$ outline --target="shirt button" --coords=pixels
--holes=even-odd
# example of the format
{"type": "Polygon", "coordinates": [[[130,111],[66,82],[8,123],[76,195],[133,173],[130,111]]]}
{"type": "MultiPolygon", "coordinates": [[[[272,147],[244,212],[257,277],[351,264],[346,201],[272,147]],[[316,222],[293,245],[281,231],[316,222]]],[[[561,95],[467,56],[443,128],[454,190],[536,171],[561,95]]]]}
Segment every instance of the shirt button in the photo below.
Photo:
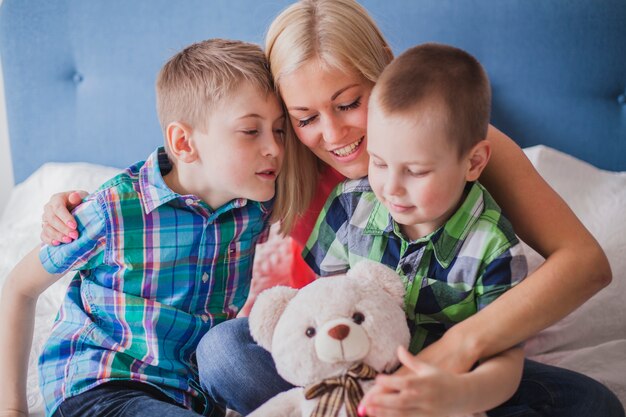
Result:
{"type": "Polygon", "coordinates": [[[207,272],[204,272],[202,276],[202,280],[205,284],[208,281],[209,277],[207,272]]]}
{"type": "Polygon", "coordinates": [[[201,318],[205,324],[206,323],[207,323],[209,319],[209,317],[205,314],[204,313],[201,317],[201,318]]]}
{"type": "Polygon", "coordinates": [[[407,263],[406,263],[401,266],[401,268],[402,272],[406,275],[410,274],[412,272],[413,268],[411,264],[407,263]]]}
{"type": "Polygon", "coordinates": [[[186,204],[188,205],[192,205],[194,204],[194,200],[191,198],[187,198],[185,201],[186,204]]]}

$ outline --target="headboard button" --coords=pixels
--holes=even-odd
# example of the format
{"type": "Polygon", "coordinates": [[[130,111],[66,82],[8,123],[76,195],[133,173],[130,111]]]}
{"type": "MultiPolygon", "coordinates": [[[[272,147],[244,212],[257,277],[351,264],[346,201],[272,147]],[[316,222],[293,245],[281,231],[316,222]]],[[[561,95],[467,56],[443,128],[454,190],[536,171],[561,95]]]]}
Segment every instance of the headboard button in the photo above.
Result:
{"type": "Polygon", "coordinates": [[[623,106],[626,105],[626,93],[622,93],[624,94],[620,94],[617,99],[618,103],[623,106]]]}
{"type": "Polygon", "coordinates": [[[82,74],[78,72],[75,72],[72,78],[75,84],[78,84],[82,82],[83,80],[84,79],[82,74]]]}

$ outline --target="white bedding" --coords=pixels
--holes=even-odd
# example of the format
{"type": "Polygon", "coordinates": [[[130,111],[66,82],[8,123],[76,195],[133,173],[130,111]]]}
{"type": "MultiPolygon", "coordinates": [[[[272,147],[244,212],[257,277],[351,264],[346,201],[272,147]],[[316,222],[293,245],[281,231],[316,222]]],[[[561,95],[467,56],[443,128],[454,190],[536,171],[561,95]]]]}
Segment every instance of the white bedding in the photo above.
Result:
{"type": "MultiPolygon", "coordinates": [[[[626,173],[614,173],[600,170],[574,158],[546,147],[539,146],[525,150],[530,159],[547,181],[559,192],[598,240],[608,255],[613,271],[613,283],[568,317],[528,341],[526,348],[528,356],[537,360],[582,372],[604,383],[614,391],[626,407],[626,302],[626,246],[626,173]]],[[[0,286],[4,283],[7,274],[17,260],[38,243],[42,208],[50,195],[61,190],[80,189],[91,191],[119,170],[90,164],[51,164],[43,166],[23,183],[15,187],[0,221],[0,286]]],[[[28,400],[32,416],[43,416],[43,405],[37,386],[37,357],[46,338],[67,285],[66,277],[54,285],[40,297],[37,307],[34,340],[29,367],[28,400]]],[[[542,261],[541,257],[528,248],[530,268],[536,268],[542,261]]]]}

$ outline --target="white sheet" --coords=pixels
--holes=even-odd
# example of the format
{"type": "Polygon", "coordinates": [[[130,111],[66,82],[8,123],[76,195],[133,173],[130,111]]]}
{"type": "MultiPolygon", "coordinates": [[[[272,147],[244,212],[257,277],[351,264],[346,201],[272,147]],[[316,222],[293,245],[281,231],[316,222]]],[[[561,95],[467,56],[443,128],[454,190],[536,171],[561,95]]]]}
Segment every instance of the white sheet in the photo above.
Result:
{"type": "MultiPolygon", "coordinates": [[[[606,252],[613,272],[613,282],[574,312],[527,342],[526,347],[527,355],[536,360],[581,372],[605,384],[617,394],[626,408],[626,230],[626,172],[619,173],[603,171],[563,153],[541,146],[526,149],[526,153],[540,173],[563,198],[591,232],[606,252]]],[[[528,247],[530,268],[535,268],[543,259],[528,247]]]]}
{"type": "MultiPolygon", "coordinates": [[[[568,317],[528,341],[526,351],[531,358],[584,373],[606,384],[615,392],[626,408],[626,301],[626,244],[626,173],[615,173],[604,171],[549,148],[540,146],[527,149],[526,153],[542,175],[564,198],[598,240],[608,255],[613,271],[613,283],[568,317]]],[[[93,190],[105,180],[116,173],[118,169],[88,164],[46,164],[13,190],[6,209],[0,221],[0,286],[16,261],[39,242],[40,222],[43,205],[54,192],[71,189],[93,190]]],[[[67,284],[67,277],[54,285],[40,297],[37,307],[35,334],[29,367],[28,398],[32,416],[43,416],[43,406],[37,385],[37,359],[55,316],[67,284]]],[[[529,248],[530,267],[535,268],[543,259],[529,248]]]]}

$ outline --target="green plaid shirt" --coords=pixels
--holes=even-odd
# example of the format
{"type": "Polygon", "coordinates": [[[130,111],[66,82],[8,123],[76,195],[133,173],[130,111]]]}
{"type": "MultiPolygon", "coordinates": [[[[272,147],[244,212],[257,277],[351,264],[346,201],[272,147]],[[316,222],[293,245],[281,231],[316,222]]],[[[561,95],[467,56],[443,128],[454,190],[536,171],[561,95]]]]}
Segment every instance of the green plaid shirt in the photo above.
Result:
{"type": "Polygon", "coordinates": [[[477,183],[468,184],[464,202],[451,218],[435,232],[414,241],[407,241],[384,205],[376,199],[367,178],[342,182],[329,196],[303,254],[306,261],[319,276],[328,276],[344,273],[363,258],[380,262],[396,270],[403,278],[406,288],[405,308],[412,334],[410,351],[415,353],[440,338],[447,329],[482,309],[504,292],[521,281],[527,275],[527,263],[520,244],[510,224],[486,189],[477,183]]]}

